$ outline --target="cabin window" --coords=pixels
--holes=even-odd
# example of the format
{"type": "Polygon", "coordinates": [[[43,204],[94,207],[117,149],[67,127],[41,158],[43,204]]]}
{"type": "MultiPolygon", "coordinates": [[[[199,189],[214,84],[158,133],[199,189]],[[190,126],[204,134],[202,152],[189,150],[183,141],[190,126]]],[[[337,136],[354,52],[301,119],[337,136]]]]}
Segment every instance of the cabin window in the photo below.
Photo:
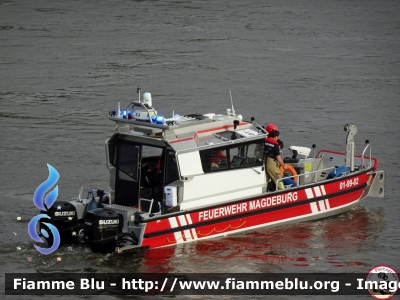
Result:
{"type": "Polygon", "coordinates": [[[167,153],[166,168],[166,185],[167,185],[179,179],[179,174],[176,161],[175,152],[171,151],[168,151],[167,153]]]}
{"type": "Polygon", "coordinates": [[[220,148],[216,149],[209,149],[201,151],[200,152],[200,157],[202,164],[203,170],[205,173],[217,171],[224,170],[228,169],[227,159],[227,149],[223,148],[220,148]]]}
{"type": "Polygon", "coordinates": [[[142,158],[148,158],[153,157],[157,162],[158,158],[161,158],[162,153],[163,149],[161,148],[146,145],[142,145],[142,158]]]}
{"type": "Polygon", "coordinates": [[[118,149],[118,177],[125,180],[132,181],[138,181],[138,169],[139,155],[140,147],[130,144],[120,143],[118,149]]]}
{"type": "Polygon", "coordinates": [[[145,145],[142,146],[141,176],[141,188],[158,187],[160,180],[160,176],[162,155],[163,150],[164,149],[145,145]]]}
{"type": "Polygon", "coordinates": [[[256,141],[251,143],[232,146],[224,148],[217,148],[200,151],[200,155],[204,172],[206,173],[224,170],[233,169],[252,167],[261,166],[263,159],[263,152],[264,140],[260,141],[256,141]]]}
{"type": "Polygon", "coordinates": [[[229,149],[230,157],[230,165],[232,169],[248,167],[262,166],[263,143],[251,143],[253,144],[242,145],[237,147],[233,147],[229,149]]]}

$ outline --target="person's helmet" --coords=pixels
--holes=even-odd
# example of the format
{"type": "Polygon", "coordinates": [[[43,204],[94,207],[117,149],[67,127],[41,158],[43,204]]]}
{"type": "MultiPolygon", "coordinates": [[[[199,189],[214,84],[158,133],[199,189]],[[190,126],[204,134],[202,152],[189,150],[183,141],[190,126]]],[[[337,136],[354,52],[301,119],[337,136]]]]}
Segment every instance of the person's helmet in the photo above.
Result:
{"type": "Polygon", "coordinates": [[[267,124],[265,128],[268,133],[270,133],[274,130],[278,130],[277,126],[273,124],[267,124]]]}

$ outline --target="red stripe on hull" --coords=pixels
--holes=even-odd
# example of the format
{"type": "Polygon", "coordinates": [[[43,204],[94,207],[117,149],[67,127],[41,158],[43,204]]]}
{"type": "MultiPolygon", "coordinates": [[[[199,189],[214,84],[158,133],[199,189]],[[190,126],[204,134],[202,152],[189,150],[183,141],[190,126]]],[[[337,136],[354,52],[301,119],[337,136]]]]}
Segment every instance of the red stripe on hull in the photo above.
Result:
{"type": "Polygon", "coordinates": [[[361,189],[351,193],[343,195],[342,196],[329,199],[330,208],[332,209],[348,204],[357,200],[360,198],[363,192],[363,189],[361,189]]]}

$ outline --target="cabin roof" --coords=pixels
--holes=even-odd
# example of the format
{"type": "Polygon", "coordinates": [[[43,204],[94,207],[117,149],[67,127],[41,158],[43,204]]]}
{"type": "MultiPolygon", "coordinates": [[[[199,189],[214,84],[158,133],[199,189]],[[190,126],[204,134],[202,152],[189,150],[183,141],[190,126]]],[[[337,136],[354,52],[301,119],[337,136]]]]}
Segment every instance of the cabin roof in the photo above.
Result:
{"type": "Polygon", "coordinates": [[[234,115],[215,115],[211,117],[195,114],[180,117],[179,123],[175,122],[171,122],[159,124],[133,119],[124,119],[120,117],[110,117],[111,120],[116,122],[116,128],[117,132],[128,135],[138,135],[163,140],[172,147],[175,151],[192,150],[196,150],[199,148],[212,148],[226,145],[226,143],[238,143],[255,139],[259,139],[267,135],[263,132],[258,130],[252,122],[243,121],[241,117],[234,115]],[[237,126],[235,127],[234,120],[237,126]]]}

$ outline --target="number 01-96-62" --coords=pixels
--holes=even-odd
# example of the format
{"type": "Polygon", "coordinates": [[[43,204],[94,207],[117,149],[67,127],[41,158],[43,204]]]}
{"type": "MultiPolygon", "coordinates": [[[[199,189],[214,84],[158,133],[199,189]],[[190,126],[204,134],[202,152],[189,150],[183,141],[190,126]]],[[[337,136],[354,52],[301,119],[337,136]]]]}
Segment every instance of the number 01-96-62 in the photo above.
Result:
{"type": "Polygon", "coordinates": [[[359,177],[348,180],[340,182],[340,189],[349,188],[349,187],[357,185],[359,182],[359,178],[357,178],[359,177]]]}

